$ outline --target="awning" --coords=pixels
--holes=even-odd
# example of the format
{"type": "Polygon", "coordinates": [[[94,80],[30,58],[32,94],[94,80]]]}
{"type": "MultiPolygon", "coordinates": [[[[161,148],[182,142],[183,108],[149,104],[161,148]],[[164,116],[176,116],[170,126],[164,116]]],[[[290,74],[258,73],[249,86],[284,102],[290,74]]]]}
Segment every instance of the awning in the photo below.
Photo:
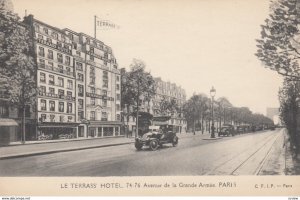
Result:
{"type": "Polygon", "coordinates": [[[18,126],[18,124],[15,120],[11,119],[4,118],[0,118],[0,126],[18,126]]]}

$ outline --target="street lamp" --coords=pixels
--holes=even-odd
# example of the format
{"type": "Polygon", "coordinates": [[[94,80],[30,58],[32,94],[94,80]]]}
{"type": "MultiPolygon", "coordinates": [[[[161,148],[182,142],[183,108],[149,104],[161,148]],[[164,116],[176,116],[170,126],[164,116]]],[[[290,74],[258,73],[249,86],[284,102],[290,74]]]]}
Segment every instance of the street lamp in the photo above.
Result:
{"type": "Polygon", "coordinates": [[[211,128],[212,130],[211,134],[211,138],[215,138],[215,134],[214,119],[214,97],[216,93],[216,91],[214,87],[212,87],[211,91],[210,89],[210,93],[212,100],[212,124],[211,128]]]}

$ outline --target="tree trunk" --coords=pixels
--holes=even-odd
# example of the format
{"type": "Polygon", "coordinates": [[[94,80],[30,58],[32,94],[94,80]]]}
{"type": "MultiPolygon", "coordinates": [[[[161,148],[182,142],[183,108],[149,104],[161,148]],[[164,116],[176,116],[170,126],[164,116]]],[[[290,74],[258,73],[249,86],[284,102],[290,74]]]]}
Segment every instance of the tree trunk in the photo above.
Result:
{"type": "Polygon", "coordinates": [[[201,116],[201,129],[202,135],[204,132],[204,127],[203,122],[204,124],[203,113],[201,116]]]}

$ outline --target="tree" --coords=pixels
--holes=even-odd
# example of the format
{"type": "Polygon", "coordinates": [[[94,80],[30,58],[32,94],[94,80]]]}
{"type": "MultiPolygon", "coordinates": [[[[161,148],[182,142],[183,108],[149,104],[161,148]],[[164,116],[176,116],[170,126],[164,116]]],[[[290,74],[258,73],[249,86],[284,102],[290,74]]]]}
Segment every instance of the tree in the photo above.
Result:
{"type": "Polygon", "coordinates": [[[0,76],[2,79],[1,81],[7,84],[1,84],[1,90],[5,92],[8,96],[8,100],[15,105],[19,107],[22,113],[22,142],[25,142],[25,121],[26,123],[25,114],[25,109],[27,105],[32,105],[33,108],[35,104],[34,97],[37,91],[36,80],[36,64],[34,61],[34,53],[33,42],[27,27],[21,24],[17,15],[3,9],[0,9],[0,76]]]}
{"type": "Polygon", "coordinates": [[[167,98],[166,96],[162,96],[161,100],[158,103],[158,107],[157,105],[156,110],[157,114],[164,115],[171,115],[176,113],[179,112],[179,106],[175,98],[167,98]]]}
{"type": "Polygon", "coordinates": [[[299,20],[299,5],[298,0],[280,0],[276,1],[272,1],[269,18],[265,20],[265,24],[261,25],[262,29],[261,34],[261,39],[257,39],[257,45],[258,49],[256,55],[263,63],[267,67],[278,72],[278,73],[287,77],[295,80],[299,80],[300,76],[299,66],[298,62],[300,58],[300,53],[299,49],[300,45],[300,38],[298,26],[299,20]]]}
{"type": "Polygon", "coordinates": [[[300,138],[299,133],[297,130],[299,123],[297,119],[299,118],[299,105],[298,107],[300,94],[299,82],[293,81],[289,81],[285,80],[283,86],[280,90],[279,92],[280,108],[280,117],[282,122],[286,125],[290,139],[292,149],[296,155],[298,154],[300,150],[299,146],[300,142],[300,138]]]}
{"type": "MultiPolygon", "coordinates": [[[[156,88],[155,81],[150,73],[145,71],[145,64],[144,62],[140,60],[134,59],[130,67],[131,67],[130,71],[126,73],[126,71],[122,73],[122,84],[121,88],[122,96],[122,109],[126,108],[127,112],[127,120],[128,122],[128,117],[131,113],[130,111],[130,107],[135,107],[135,110],[137,114],[136,118],[137,117],[138,118],[138,114],[139,108],[141,101],[141,97],[143,101],[148,101],[148,103],[155,94],[156,90],[156,88]]],[[[138,119],[136,121],[138,122],[138,119]]]]}
{"type": "Polygon", "coordinates": [[[226,113],[226,108],[232,107],[232,105],[226,97],[221,97],[217,100],[217,104],[218,106],[216,110],[217,110],[216,115],[219,119],[219,128],[221,128],[221,122],[223,118],[223,123],[225,123],[226,114],[225,111],[226,113]]]}

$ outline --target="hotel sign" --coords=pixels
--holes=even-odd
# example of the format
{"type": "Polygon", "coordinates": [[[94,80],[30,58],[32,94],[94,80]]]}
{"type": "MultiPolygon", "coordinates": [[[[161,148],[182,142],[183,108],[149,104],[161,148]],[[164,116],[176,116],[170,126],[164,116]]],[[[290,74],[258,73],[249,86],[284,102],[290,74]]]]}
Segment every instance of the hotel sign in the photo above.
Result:
{"type": "Polygon", "coordinates": [[[114,101],[114,98],[112,97],[110,97],[103,95],[96,94],[92,93],[88,93],[87,91],[86,95],[87,97],[91,97],[95,98],[100,99],[111,101],[114,101]]]}
{"type": "Polygon", "coordinates": [[[57,46],[57,45],[46,41],[42,39],[37,39],[37,42],[44,45],[51,47],[60,51],[64,53],[66,53],[70,55],[72,55],[72,54],[71,50],[68,49],[63,47],[57,46]]]}

